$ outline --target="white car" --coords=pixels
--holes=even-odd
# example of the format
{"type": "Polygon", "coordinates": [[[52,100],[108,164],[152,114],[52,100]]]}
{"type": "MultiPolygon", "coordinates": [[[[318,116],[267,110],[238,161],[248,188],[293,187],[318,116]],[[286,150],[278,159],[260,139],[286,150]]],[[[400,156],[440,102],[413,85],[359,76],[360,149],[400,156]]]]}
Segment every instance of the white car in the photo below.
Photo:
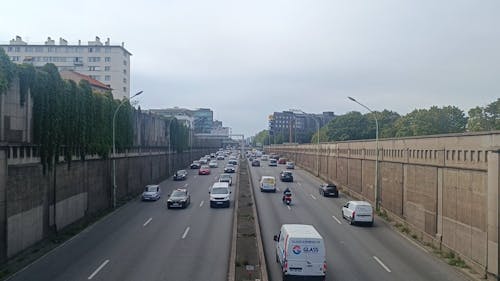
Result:
{"type": "Polygon", "coordinates": [[[371,226],[372,226],[374,222],[374,218],[373,209],[370,203],[365,201],[348,201],[342,208],[342,215],[344,219],[348,220],[351,225],[358,223],[366,223],[371,226]]]}
{"type": "Polygon", "coordinates": [[[210,199],[209,197],[210,202],[210,206],[211,208],[216,207],[225,207],[229,208],[230,206],[230,195],[231,193],[228,182],[215,182],[209,191],[210,199]]]}
{"type": "Polygon", "coordinates": [[[262,176],[260,182],[260,188],[261,192],[267,191],[276,192],[276,181],[275,177],[271,176],[262,176]]]}
{"type": "Polygon", "coordinates": [[[161,190],[159,185],[147,185],[144,190],[141,197],[143,201],[155,201],[161,198],[161,190]]]}
{"type": "Polygon", "coordinates": [[[209,167],[212,168],[217,168],[218,166],[218,164],[216,160],[211,160],[209,163],[209,167]]]}

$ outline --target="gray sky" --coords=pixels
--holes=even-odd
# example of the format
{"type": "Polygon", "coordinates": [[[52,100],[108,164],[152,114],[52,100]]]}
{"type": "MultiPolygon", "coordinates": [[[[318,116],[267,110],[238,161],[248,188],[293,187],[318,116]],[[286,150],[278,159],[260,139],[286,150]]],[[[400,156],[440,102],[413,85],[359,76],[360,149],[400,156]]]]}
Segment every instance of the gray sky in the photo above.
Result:
{"type": "Polygon", "coordinates": [[[345,98],[350,95],[375,110],[389,109],[405,114],[416,108],[427,108],[433,105],[456,105],[467,112],[471,107],[487,105],[500,96],[500,0],[442,0],[438,1],[372,0],[345,1],[327,0],[256,0],[248,1],[226,0],[157,0],[126,1],[120,0],[54,1],[25,0],[20,2],[4,1],[0,18],[0,41],[4,43],[18,35],[30,43],[44,42],[48,36],[56,39],[62,37],[74,44],[93,40],[97,35],[102,39],[109,37],[114,45],[125,41],[125,46],[133,55],[131,59],[131,91],[145,90],[139,101],[143,109],[179,106],[189,108],[208,107],[214,109],[214,117],[233,129],[233,133],[244,133],[247,137],[267,127],[267,116],[273,112],[296,108],[313,113],[331,111],[341,114],[354,110],[363,112],[363,108],[345,98]]]}

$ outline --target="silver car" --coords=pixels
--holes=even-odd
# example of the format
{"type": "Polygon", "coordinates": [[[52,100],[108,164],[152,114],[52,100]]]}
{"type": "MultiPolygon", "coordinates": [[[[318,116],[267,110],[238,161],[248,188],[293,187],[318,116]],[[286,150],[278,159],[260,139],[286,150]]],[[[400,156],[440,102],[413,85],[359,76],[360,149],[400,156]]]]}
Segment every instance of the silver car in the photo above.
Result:
{"type": "Polygon", "coordinates": [[[141,196],[143,201],[155,201],[161,198],[161,190],[159,185],[147,185],[144,190],[144,191],[141,196]]]}
{"type": "Polygon", "coordinates": [[[232,176],[230,174],[224,173],[225,174],[221,174],[219,178],[219,182],[227,182],[229,185],[230,187],[232,184],[232,176]]]}

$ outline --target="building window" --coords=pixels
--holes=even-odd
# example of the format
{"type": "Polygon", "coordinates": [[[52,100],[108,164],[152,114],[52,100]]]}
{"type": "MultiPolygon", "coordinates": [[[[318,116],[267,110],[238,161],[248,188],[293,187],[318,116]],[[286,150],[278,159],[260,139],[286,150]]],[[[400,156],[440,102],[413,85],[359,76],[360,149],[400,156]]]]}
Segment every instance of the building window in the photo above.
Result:
{"type": "Polygon", "coordinates": [[[91,53],[93,53],[93,48],[89,47],[91,48],[88,48],[88,52],[91,53]]]}
{"type": "Polygon", "coordinates": [[[127,83],[127,79],[125,78],[123,78],[123,83],[127,83]]]}
{"type": "Polygon", "coordinates": [[[47,47],[47,52],[54,52],[54,47],[47,47]]]}
{"type": "Polygon", "coordinates": [[[127,61],[125,59],[123,62],[123,65],[127,65],[127,61]]]}
{"type": "Polygon", "coordinates": [[[12,56],[11,59],[13,61],[19,61],[20,59],[20,57],[18,56],[12,56]]]}
{"type": "Polygon", "coordinates": [[[126,92],[127,90],[127,88],[125,87],[123,87],[123,91],[126,92]]]}
{"type": "Polygon", "coordinates": [[[105,66],[105,71],[110,71],[110,66],[105,66]]]}
{"type": "Polygon", "coordinates": [[[14,50],[16,52],[20,52],[20,47],[15,47],[14,50]]]}
{"type": "Polygon", "coordinates": [[[111,76],[109,75],[105,75],[105,81],[110,81],[111,80],[111,76]]]}
{"type": "Polygon", "coordinates": [[[100,67],[98,66],[89,66],[88,69],[88,71],[100,71],[100,67]]]}
{"type": "Polygon", "coordinates": [[[12,52],[13,51],[13,47],[10,47],[10,45],[7,49],[8,52],[12,52]]]}
{"type": "Polygon", "coordinates": [[[111,58],[109,57],[105,57],[105,62],[110,62],[111,60],[111,58]]]}
{"type": "Polygon", "coordinates": [[[100,62],[100,57],[88,57],[88,62],[100,62]]]}
{"type": "Polygon", "coordinates": [[[127,74],[127,70],[125,68],[123,71],[123,74],[127,75],[125,74],[127,74]]]}

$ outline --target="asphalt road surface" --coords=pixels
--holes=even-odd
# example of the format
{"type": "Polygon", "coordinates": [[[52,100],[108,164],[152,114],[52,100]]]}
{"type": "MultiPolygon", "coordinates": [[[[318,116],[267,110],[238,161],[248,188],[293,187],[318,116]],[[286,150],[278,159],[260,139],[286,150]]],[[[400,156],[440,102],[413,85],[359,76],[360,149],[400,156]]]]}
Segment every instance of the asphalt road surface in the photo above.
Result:
{"type": "MultiPolygon", "coordinates": [[[[214,281],[227,280],[229,255],[231,246],[234,199],[232,199],[230,208],[210,209],[208,189],[223,170],[225,161],[219,161],[219,168],[212,168],[211,175],[203,176],[197,175],[198,170],[189,170],[188,180],[175,182],[169,179],[161,183],[163,193],[161,199],[155,202],[143,202],[138,198],[119,209],[85,230],[73,239],[51,252],[16,274],[10,280],[36,281],[99,280],[137,281],[141,280],[194,281],[214,281]],[[176,188],[187,188],[191,193],[191,203],[187,209],[166,209],[167,194],[176,188]]],[[[235,183],[235,173],[232,179],[235,183]]]]}
{"type": "Polygon", "coordinates": [[[327,271],[326,280],[347,280],[351,281],[386,280],[403,280],[422,281],[467,280],[453,268],[427,253],[420,247],[393,230],[381,219],[375,218],[374,227],[362,226],[351,226],[342,218],[341,208],[348,198],[341,193],[339,198],[326,198],[319,195],[318,189],[321,181],[301,169],[292,170],[295,178],[293,183],[283,183],[279,181],[279,172],[285,169],[284,164],[277,167],[269,167],[267,162],[263,161],[260,167],[251,167],[251,171],[257,206],[265,254],[269,275],[271,281],[281,280],[281,268],[275,258],[275,243],[272,236],[278,233],[281,225],[287,223],[312,224],[324,238],[327,255],[327,271]],[[275,193],[262,193],[259,188],[259,180],[261,176],[276,176],[279,191],[275,193]],[[282,192],[286,185],[290,187],[293,194],[292,204],[289,208],[281,202],[282,192]]]}

